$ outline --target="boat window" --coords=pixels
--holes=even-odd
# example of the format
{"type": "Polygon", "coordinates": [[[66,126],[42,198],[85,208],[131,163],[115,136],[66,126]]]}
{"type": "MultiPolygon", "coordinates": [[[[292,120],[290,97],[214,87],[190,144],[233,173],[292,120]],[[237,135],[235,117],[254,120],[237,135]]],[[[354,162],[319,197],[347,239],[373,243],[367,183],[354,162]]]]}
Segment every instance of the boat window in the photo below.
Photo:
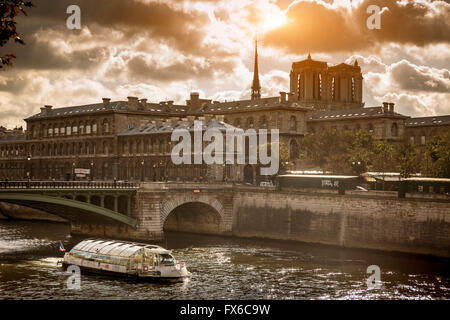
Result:
{"type": "Polygon", "coordinates": [[[160,254],[160,264],[163,265],[170,266],[175,264],[174,257],[168,254],[160,254]]]}

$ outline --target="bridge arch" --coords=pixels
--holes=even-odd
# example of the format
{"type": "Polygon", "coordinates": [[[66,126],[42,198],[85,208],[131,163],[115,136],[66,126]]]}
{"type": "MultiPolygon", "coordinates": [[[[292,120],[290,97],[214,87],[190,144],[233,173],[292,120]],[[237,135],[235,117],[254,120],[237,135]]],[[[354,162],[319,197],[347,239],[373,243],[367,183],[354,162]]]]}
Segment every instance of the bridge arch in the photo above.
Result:
{"type": "Polygon", "coordinates": [[[137,227],[137,220],[106,208],[101,207],[88,203],[69,199],[62,197],[57,197],[38,194],[16,193],[0,193],[0,201],[18,204],[24,206],[42,210],[61,217],[65,218],[70,221],[79,220],[105,220],[103,219],[109,220],[130,226],[134,228],[137,227]]]}
{"type": "Polygon", "coordinates": [[[220,233],[224,228],[223,226],[225,218],[225,209],[219,200],[205,196],[186,196],[174,197],[170,199],[165,199],[160,205],[161,230],[182,231],[200,233],[220,233]]]}

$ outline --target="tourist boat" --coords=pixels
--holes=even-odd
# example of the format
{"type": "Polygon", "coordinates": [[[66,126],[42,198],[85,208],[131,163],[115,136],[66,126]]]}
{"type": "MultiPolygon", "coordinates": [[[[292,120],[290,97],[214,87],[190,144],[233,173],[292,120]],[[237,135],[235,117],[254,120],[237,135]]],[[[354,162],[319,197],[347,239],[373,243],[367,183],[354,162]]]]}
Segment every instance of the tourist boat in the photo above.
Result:
{"type": "Polygon", "coordinates": [[[132,242],[94,239],[88,239],[79,243],[65,254],[63,261],[61,262],[64,269],[71,265],[79,266],[80,270],[92,273],[123,276],[151,280],[164,280],[175,281],[184,279],[190,274],[187,270],[184,263],[178,263],[172,255],[170,251],[159,246],[132,242]]]}

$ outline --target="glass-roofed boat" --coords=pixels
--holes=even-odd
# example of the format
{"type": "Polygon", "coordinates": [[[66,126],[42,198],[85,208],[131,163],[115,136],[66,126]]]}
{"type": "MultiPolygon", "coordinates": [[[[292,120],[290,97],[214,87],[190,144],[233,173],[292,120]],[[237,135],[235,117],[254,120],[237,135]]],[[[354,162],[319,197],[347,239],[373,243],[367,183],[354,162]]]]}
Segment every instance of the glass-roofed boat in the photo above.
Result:
{"type": "Polygon", "coordinates": [[[169,250],[156,245],[138,243],[122,241],[91,239],[87,239],[79,243],[65,254],[62,264],[64,268],[73,265],[79,266],[81,270],[97,273],[133,277],[141,279],[158,280],[180,280],[188,276],[189,274],[184,263],[178,263],[169,250]]]}

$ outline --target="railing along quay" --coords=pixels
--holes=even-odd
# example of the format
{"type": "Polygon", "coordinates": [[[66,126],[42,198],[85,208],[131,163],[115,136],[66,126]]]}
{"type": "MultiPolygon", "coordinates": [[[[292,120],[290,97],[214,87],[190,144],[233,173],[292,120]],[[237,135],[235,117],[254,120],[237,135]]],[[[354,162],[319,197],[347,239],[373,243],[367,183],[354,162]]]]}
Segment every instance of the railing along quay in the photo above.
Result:
{"type": "Polygon", "coordinates": [[[0,189],[135,189],[139,187],[139,183],[129,182],[105,182],[83,181],[17,181],[0,181],[0,189]]]}

